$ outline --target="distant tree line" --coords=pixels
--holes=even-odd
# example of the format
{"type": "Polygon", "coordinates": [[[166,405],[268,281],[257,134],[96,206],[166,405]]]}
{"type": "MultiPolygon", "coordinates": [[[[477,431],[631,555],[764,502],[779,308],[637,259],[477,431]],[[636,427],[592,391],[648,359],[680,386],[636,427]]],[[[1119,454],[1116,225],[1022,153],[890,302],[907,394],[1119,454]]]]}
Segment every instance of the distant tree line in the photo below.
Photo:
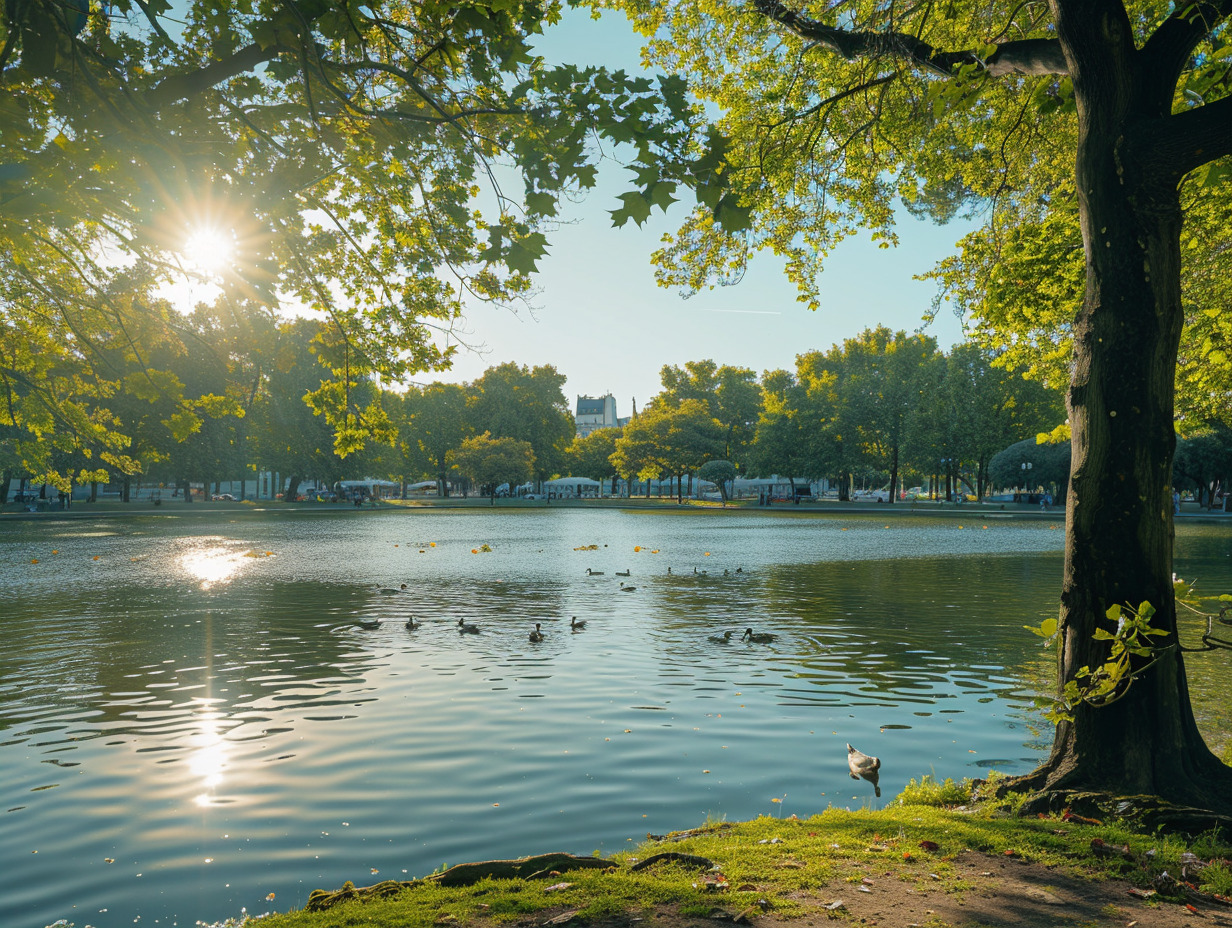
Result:
{"type": "MultiPolygon", "coordinates": [[[[99,415],[121,423],[132,437],[127,468],[110,467],[80,446],[54,451],[53,468],[88,484],[116,476],[125,500],[135,479],[182,487],[254,478],[258,470],[280,473],[293,500],[304,482],[325,485],[360,476],[411,482],[434,479],[442,496],[454,490],[487,492],[562,475],[594,478],[612,486],[621,478],[649,493],[653,481],[673,481],[678,495],[692,490],[694,476],[714,483],[725,498],[732,478],[780,475],[786,481],[828,479],[846,499],[854,487],[927,483],[937,495],[985,495],[991,487],[1046,486],[1061,498],[1069,476],[1063,405],[1058,394],[997,364],[997,357],[973,343],[942,352],[931,337],[875,327],[830,349],[800,353],[793,370],[756,371],[702,360],[662,368],[660,390],[624,428],[605,428],[577,438],[562,375],[550,365],[499,364],[470,383],[381,388],[360,352],[327,323],[306,319],[278,323],[226,317],[202,308],[183,322],[194,350],[173,349],[142,364],[118,352],[112,362],[126,372],[120,390],[98,398],[99,415]],[[1036,439],[1056,430],[1061,443],[1036,439]]],[[[1177,483],[1212,498],[1232,471],[1232,430],[1220,425],[1184,439],[1177,454],[1177,483]]],[[[0,489],[7,500],[16,481],[40,481],[0,435],[0,489]]]]}

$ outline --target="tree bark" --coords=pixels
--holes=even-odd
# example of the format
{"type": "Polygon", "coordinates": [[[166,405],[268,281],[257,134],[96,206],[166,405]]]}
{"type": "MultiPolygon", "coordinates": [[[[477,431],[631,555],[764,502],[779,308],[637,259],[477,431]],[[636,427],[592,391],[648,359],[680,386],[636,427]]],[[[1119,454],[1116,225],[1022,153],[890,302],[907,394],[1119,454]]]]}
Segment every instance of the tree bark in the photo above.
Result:
{"type": "MultiPolygon", "coordinates": [[[[1107,660],[1108,643],[1092,639],[1097,628],[1111,629],[1104,613],[1110,606],[1148,602],[1157,609],[1151,623],[1168,634],[1152,640],[1158,647],[1178,642],[1172,576],[1173,540],[1171,470],[1175,443],[1173,404],[1176,360],[1183,319],[1180,285],[1181,212],[1175,175],[1150,172],[1131,146],[1146,120],[1156,117],[1135,66],[1132,31],[1117,3],[1055,4],[1060,38],[1070,64],[1080,120],[1076,176],[1086,260],[1086,290],[1074,330],[1075,357],[1067,403],[1073,439],[1059,636],[1060,682],[1072,681],[1081,667],[1097,667],[1107,660]]],[[[1100,709],[1082,703],[1058,726],[1050,759],[1026,779],[1028,785],[1051,789],[1095,789],[1127,794],[1152,793],[1174,801],[1214,808],[1232,803],[1232,771],[1210,752],[1197,729],[1190,703],[1182,654],[1174,646],[1115,702],[1100,709]]]]}

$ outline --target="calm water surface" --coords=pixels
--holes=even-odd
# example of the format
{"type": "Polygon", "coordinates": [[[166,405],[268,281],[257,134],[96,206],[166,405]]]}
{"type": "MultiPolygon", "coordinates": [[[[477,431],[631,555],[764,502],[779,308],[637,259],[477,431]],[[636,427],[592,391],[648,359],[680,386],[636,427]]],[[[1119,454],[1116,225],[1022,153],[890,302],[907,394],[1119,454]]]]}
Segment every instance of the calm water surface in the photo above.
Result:
{"type": "MultiPolygon", "coordinates": [[[[38,928],[64,918],[79,926],[182,925],[303,904],[311,889],[421,875],[443,864],[553,850],[612,853],[647,834],[696,825],[709,816],[734,819],[876,803],[869,785],[846,776],[845,741],[882,757],[886,800],[921,773],[958,777],[1030,769],[1050,742],[1028,702],[1051,675],[1051,659],[1021,627],[1053,612],[1060,575],[1061,526],[973,514],[970,521],[548,510],[251,514],[3,524],[0,528],[0,784],[5,925],[38,928]],[[771,644],[713,643],[710,636],[751,626],[778,634],[771,644]],[[458,617],[482,627],[479,635],[458,634],[458,617]],[[526,634],[543,622],[547,640],[532,645],[526,634]],[[573,615],[588,621],[584,632],[569,631],[573,615]],[[403,625],[412,612],[424,625],[410,632],[403,625]],[[380,593],[405,582],[408,593],[380,593]]],[[[1230,530],[1191,525],[1178,530],[1178,570],[1210,589],[1232,589],[1230,530]]],[[[1212,736],[1232,726],[1227,661],[1197,657],[1190,670],[1204,730],[1212,736]]]]}

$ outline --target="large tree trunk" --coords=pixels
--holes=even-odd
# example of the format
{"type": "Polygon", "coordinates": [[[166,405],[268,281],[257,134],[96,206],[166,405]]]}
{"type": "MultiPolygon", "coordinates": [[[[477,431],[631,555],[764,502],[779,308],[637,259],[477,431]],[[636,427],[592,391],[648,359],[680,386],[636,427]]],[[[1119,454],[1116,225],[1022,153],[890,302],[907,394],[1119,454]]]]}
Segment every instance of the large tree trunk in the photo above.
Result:
{"type": "MultiPolygon", "coordinates": [[[[1060,682],[1072,681],[1081,667],[1097,667],[1107,660],[1108,642],[1092,639],[1097,627],[1111,630],[1104,614],[1110,606],[1149,602],[1157,610],[1151,624],[1168,632],[1155,645],[1175,645],[1177,628],[1172,582],[1173,542],[1171,468],[1175,444],[1173,400],[1177,352],[1183,321],[1180,287],[1180,206],[1174,177],[1147,175],[1126,142],[1135,138],[1135,122],[1150,115],[1134,78],[1133,45],[1127,26],[1079,5],[1058,23],[1074,82],[1080,122],[1077,181],[1086,259],[1086,291],[1074,330],[1075,358],[1068,403],[1072,438],[1072,459],[1060,620],[1060,682]]],[[[1212,755],[1200,735],[1192,713],[1182,656],[1175,646],[1143,673],[1119,700],[1100,709],[1082,703],[1058,726],[1051,756],[1028,780],[1032,786],[1156,794],[1171,800],[1215,808],[1232,804],[1232,770],[1212,755]]]]}

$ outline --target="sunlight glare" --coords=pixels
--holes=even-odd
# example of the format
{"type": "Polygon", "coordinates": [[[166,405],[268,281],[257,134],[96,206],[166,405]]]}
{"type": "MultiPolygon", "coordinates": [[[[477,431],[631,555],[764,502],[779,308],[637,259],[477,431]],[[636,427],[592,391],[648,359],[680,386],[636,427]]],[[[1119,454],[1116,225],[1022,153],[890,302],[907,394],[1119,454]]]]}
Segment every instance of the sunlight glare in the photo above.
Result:
{"type": "Polygon", "coordinates": [[[190,575],[201,581],[201,589],[209,589],[213,584],[228,582],[242,565],[242,555],[226,548],[208,548],[185,554],[181,560],[182,568],[190,575]]]}
{"type": "Polygon", "coordinates": [[[227,756],[226,744],[219,723],[219,715],[207,703],[200,717],[201,727],[195,738],[195,749],[189,760],[189,768],[193,776],[201,779],[205,792],[195,797],[194,801],[197,806],[212,805],[214,788],[222,781],[222,773],[226,766],[227,756]]]}
{"type": "Polygon", "coordinates": [[[194,230],[185,242],[183,256],[188,267],[203,275],[217,275],[231,263],[235,251],[233,234],[216,227],[201,227],[194,230]]]}

